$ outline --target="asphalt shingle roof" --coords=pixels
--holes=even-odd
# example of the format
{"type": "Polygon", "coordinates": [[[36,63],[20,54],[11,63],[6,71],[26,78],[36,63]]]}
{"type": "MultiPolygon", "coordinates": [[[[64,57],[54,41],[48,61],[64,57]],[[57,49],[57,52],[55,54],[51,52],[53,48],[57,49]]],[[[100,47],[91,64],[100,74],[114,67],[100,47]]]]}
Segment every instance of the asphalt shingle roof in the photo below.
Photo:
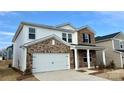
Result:
{"type": "Polygon", "coordinates": [[[117,32],[115,33],[103,36],[99,36],[94,39],[97,41],[107,39],[113,38],[114,37],[120,33],[121,32],[117,32]]]}

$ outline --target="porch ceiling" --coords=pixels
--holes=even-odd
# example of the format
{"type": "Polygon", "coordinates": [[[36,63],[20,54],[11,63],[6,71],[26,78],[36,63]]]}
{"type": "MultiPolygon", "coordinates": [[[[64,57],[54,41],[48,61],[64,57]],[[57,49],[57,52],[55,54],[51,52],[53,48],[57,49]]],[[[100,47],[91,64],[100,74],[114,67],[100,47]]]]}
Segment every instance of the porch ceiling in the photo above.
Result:
{"type": "Polygon", "coordinates": [[[70,49],[82,49],[82,50],[86,49],[95,50],[100,50],[98,51],[103,50],[106,48],[99,46],[80,46],[74,45],[70,47],[72,48],[70,49]]]}

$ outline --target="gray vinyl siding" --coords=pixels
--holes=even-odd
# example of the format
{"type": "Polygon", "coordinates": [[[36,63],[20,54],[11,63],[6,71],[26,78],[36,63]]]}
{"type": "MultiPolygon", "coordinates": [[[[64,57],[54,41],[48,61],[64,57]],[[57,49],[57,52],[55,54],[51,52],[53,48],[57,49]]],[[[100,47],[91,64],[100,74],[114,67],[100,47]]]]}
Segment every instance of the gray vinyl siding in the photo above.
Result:
{"type": "Polygon", "coordinates": [[[120,44],[119,40],[114,40],[114,48],[116,49],[120,49],[120,44]]]}
{"type": "MultiPolygon", "coordinates": [[[[106,64],[109,65],[112,60],[113,60],[117,68],[120,68],[121,66],[120,53],[115,52],[113,49],[112,44],[112,40],[110,40],[106,41],[97,43],[95,44],[99,46],[105,47],[105,52],[106,60],[106,64]]],[[[99,63],[103,62],[102,53],[102,51],[97,51],[97,63],[99,63]]]]}
{"type": "Polygon", "coordinates": [[[124,41],[122,40],[118,40],[114,39],[113,42],[114,40],[114,48],[115,50],[124,49],[124,41]],[[121,41],[123,45],[121,49],[120,43],[121,41]]]}

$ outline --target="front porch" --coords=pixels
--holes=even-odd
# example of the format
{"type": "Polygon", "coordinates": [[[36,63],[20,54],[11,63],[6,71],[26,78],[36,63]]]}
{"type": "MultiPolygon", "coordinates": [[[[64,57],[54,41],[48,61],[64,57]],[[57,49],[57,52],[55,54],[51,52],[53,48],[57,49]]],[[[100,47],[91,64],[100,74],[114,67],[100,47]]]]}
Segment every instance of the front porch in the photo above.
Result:
{"type": "Polygon", "coordinates": [[[85,45],[81,46],[77,45],[79,46],[75,45],[71,47],[71,49],[73,52],[74,62],[74,66],[75,70],[78,70],[82,68],[86,68],[87,66],[87,69],[91,69],[91,68],[99,65],[101,63],[97,62],[96,50],[97,51],[102,51],[102,60],[103,60],[102,64],[106,65],[105,52],[105,48],[96,46],[94,45],[90,46],[88,44],[88,46],[86,45],[84,46],[85,45]]]}

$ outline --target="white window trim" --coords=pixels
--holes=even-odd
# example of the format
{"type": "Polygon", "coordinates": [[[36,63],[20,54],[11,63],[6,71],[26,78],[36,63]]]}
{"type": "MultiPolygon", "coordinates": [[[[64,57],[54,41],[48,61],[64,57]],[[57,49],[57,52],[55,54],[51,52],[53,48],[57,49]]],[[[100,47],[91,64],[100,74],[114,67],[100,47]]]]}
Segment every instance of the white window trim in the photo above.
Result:
{"type": "MultiPolygon", "coordinates": [[[[124,40],[120,39],[114,39],[116,38],[112,39],[112,45],[114,50],[115,50],[114,41],[115,40],[119,40],[119,45],[120,49],[124,49],[124,44],[122,48],[120,46],[120,42],[122,42],[124,41],[124,40]]],[[[123,44],[124,43],[122,43],[122,44],[123,44]]]]}
{"type": "Polygon", "coordinates": [[[114,40],[115,39],[112,39],[112,46],[115,51],[114,40]]]}
{"type": "Polygon", "coordinates": [[[35,40],[36,38],[36,28],[32,27],[29,27],[28,30],[28,39],[31,40],[35,40]],[[29,38],[29,34],[35,34],[35,39],[31,39],[29,38]],[[30,33],[29,29],[31,29],[29,28],[35,29],[35,33],[30,33]]]}
{"type": "Polygon", "coordinates": [[[122,49],[124,48],[123,45],[123,40],[119,40],[120,49],[122,49]],[[122,48],[121,47],[122,44],[122,48]]]}
{"type": "MultiPolygon", "coordinates": [[[[67,39],[68,43],[72,43],[73,42],[69,42],[68,38],[69,40],[69,36],[67,36],[67,39]]],[[[71,41],[72,39],[72,34],[70,33],[68,33],[68,35],[71,34],[71,41]]]]}
{"type": "MultiPolygon", "coordinates": [[[[68,34],[71,34],[72,38],[71,39],[73,39],[73,37],[72,33],[65,33],[66,35],[66,42],[71,43],[74,41],[72,40],[72,42],[69,42],[68,39],[69,39],[68,34]]],[[[63,32],[62,34],[62,41],[63,39],[63,32]]]]}
{"type": "Polygon", "coordinates": [[[84,42],[86,43],[89,43],[89,39],[89,35],[87,33],[83,33],[87,36],[83,37],[88,40],[88,42],[84,42]],[[86,37],[88,38],[85,38],[86,37]]]}
{"type": "MultiPolygon", "coordinates": [[[[66,37],[65,37],[64,38],[66,38],[66,42],[68,41],[68,40],[67,36],[68,37],[67,34],[68,33],[62,33],[62,41],[63,39],[63,35],[64,34],[66,34],[66,37]]],[[[64,41],[65,41],[65,40],[64,39],[64,41]]]]}
{"type": "Polygon", "coordinates": [[[55,45],[55,40],[52,40],[52,45],[55,45]]]}
{"type": "Polygon", "coordinates": [[[120,54],[121,66],[123,69],[123,64],[122,53],[120,51],[120,54]]]}

